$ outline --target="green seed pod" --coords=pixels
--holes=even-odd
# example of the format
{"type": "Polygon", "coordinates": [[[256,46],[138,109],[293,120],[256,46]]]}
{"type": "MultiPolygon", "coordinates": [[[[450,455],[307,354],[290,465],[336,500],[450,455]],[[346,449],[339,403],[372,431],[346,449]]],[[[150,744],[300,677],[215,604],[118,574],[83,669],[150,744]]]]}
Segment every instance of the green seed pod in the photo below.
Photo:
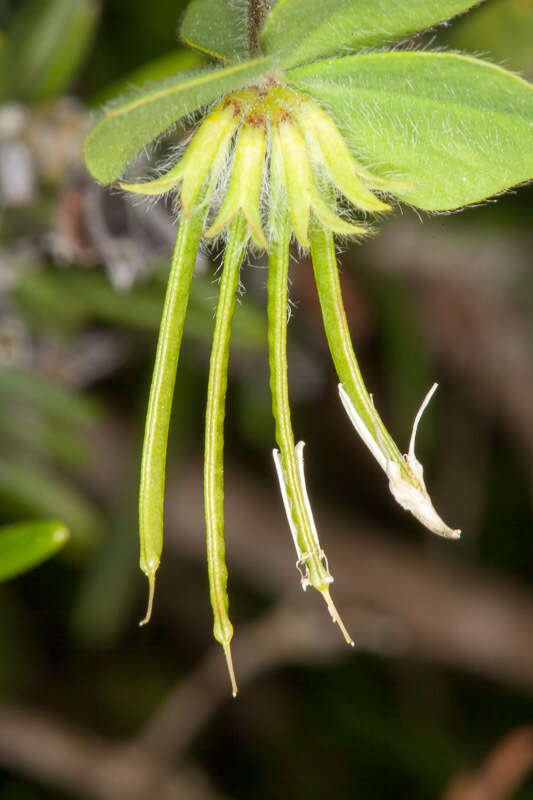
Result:
{"type": "MultiPolygon", "coordinates": [[[[274,458],[289,524],[298,556],[297,565],[301,572],[303,589],[310,584],[322,594],[334,621],[338,623],[348,643],[353,644],[331,599],[328,585],[334,580],[330,574],[325,555],[321,548],[306,489],[303,465],[303,441],[295,447],[289,403],[287,357],[286,351],[289,251],[291,229],[286,215],[285,226],[277,228],[278,236],[270,245],[267,289],[268,295],[268,332],[270,379],[273,412],[276,428],[276,440],[280,451],[274,450],[274,458]]],[[[273,182],[279,175],[279,152],[273,149],[273,182]]],[[[283,189],[274,185],[273,190],[279,203],[283,204],[283,189]]]]}
{"type": "Polygon", "coordinates": [[[183,328],[197,252],[204,223],[205,212],[200,210],[188,218],[183,218],[179,227],[167,290],[160,329],[146,421],[141,470],[139,503],[140,539],[140,568],[148,577],[150,591],[147,612],[141,624],[147,623],[151,617],[155,585],[155,576],[160,560],[163,542],[163,515],[167,440],[175,381],[183,328]]]}
{"type": "Polygon", "coordinates": [[[386,474],[389,480],[389,489],[396,500],[404,509],[409,511],[432,532],[447,538],[459,538],[461,531],[445,524],[434,509],[424,482],[422,466],[415,456],[414,449],[416,433],[420,417],[435,389],[436,385],[430,391],[415,419],[408,454],[403,456],[378,415],[371,396],[365,387],[352,345],[341,294],[335,248],[332,233],[316,228],[311,232],[311,254],[327,339],[340,382],[339,389],[341,400],[355,428],[386,474]]]}
{"type": "Polygon", "coordinates": [[[249,235],[248,224],[242,212],[238,212],[230,225],[228,241],[226,247],[211,354],[206,417],[204,471],[204,492],[207,533],[207,553],[211,603],[214,616],[214,637],[224,648],[234,696],[237,690],[231,655],[230,644],[233,634],[233,628],[228,615],[227,570],[225,559],[224,520],[224,483],[223,462],[225,403],[231,329],[240,274],[240,267],[245,253],[249,235]]]}
{"type": "Polygon", "coordinates": [[[241,211],[248,223],[253,241],[259,247],[266,249],[267,244],[260,216],[260,201],[262,180],[267,141],[266,121],[264,115],[255,114],[247,116],[240,130],[236,145],[235,158],[229,187],[224,201],[216,218],[206,234],[209,239],[219,234],[228,223],[241,211]]]}

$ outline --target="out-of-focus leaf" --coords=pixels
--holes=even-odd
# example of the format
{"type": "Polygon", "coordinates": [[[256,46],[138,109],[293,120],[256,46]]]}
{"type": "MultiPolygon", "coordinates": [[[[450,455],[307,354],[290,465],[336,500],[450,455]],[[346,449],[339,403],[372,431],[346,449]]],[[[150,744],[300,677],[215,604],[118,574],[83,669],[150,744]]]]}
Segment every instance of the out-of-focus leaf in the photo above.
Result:
{"type": "Polygon", "coordinates": [[[194,73],[184,72],[141,90],[121,100],[108,110],[86,138],[84,150],[87,167],[96,179],[103,183],[110,183],[120,178],[128,163],[146,146],[185,116],[212,101],[257,79],[266,73],[271,65],[269,59],[259,58],[252,61],[221,68],[207,68],[194,73]]]}
{"type": "MultiPolygon", "coordinates": [[[[92,558],[81,586],[80,592],[72,612],[72,627],[76,637],[86,645],[97,647],[111,647],[125,626],[132,624],[129,613],[139,591],[138,570],[138,541],[136,536],[131,536],[138,526],[136,484],[136,471],[124,484],[126,491],[122,490],[113,505],[115,509],[109,535],[104,539],[92,558]]],[[[132,468],[137,466],[140,456],[135,455],[131,460],[132,468]]]]}
{"type": "Polygon", "coordinates": [[[2,504],[6,509],[24,517],[31,516],[45,517],[55,515],[64,520],[72,535],[72,548],[82,553],[92,546],[100,537],[104,526],[99,513],[86,499],[83,494],[67,484],[47,467],[42,468],[33,462],[2,458],[0,460],[0,496],[2,504]]]}
{"type": "Polygon", "coordinates": [[[439,23],[465,11],[475,5],[477,0],[390,0],[280,0],[267,17],[261,36],[261,43],[264,54],[279,54],[282,67],[286,68],[343,52],[381,47],[439,23]]]}
{"type": "MultiPolygon", "coordinates": [[[[70,309],[69,317],[81,325],[95,320],[136,330],[157,330],[160,322],[169,267],[156,270],[156,282],[136,286],[126,293],[116,291],[104,274],[95,270],[72,270],[58,272],[51,270],[22,273],[14,293],[23,308],[39,306],[41,312],[45,311],[46,298],[50,301],[49,313],[57,323],[56,307],[60,306],[70,309]]],[[[184,336],[210,341],[212,335],[213,313],[216,302],[217,288],[210,278],[202,275],[196,275],[192,283],[184,336]]],[[[247,300],[236,308],[232,337],[235,344],[250,348],[263,346],[266,340],[265,316],[247,300]]],[[[0,398],[2,382],[0,370],[0,398]]]]}
{"type": "Polygon", "coordinates": [[[491,57],[503,63],[509,68],[525,72],[528,77],[533,77],[533,0],[493,0],[465,17],[453,28],[449,41],[451,45],[467,52],[488,52],[491,57]]]}
{"type": "Polygon", "coordinates": [[[132,86],[140,86],[149,82],[154,82],[162,80],[168,76],[203,66],[207,61],[202,54],[187,47],[180,47],[141,66],[107,87],[91,100],[92,104],[99,106],[109,102],[118,96],[124,94],[130,90],[132,86]]]}
{"type": "Polygon", "coordinates": [[[469,57],[449,53],[397,52],[363,55],[325,61],[292,70],[288,73],[292,84],[310,94],[330,111],[339,124],[355,154],[368,159],[376,176],[395,179],[408,184],[391,186],[390,191],[408,203],[427,210],[449,210],[479,201],[533,177],[533,87],[522,79],[494,65],[469,57]]]}
{"type": "Polygon", "coordinates": [[[98,17],[99,5],[95,0],[30,0],[23,8],[9,33],[8,46],[9,72],[7,76],[11,83],[10,93],[18,98],[31,101],[48,100],[60,96],[73,81],[85,57],[94,34],[98,17]]]}
{"type": "Polygon", "coordinates": [[[0,29],[0,102],[5,101],[8,87],[7,76],[6,51],[6,37],[4,31],[0,29]]]}
{"type": "Polygon", "coordinates": [[[186,11],[181,28],[181,37],[186,44],[197,49],[210,56],[227,61],[238,61],[249,57],[248,36],[248,14],[249,4],[248,0],[192,0],[186,11]]]}
{"type": "Polygon", "coordinates": [[[88,441],[81,436],[83,432],[57,424],[57,420],[52,420],[32,409],[13,403],[7,403],[5,410],[3,404],[0,416],[0,434],[8,446],[19,448],[25,448],[26,452],[36,452],[48,457],[55,459],[60,466],[77,470],[86,467],[90,459],[90,451],[88,441]]]}
{"type": "Polygon", "coordinates": [[[69,537],[69,531],[62,523],[51,521],[38,521],[11,525],[0,528],[0,581],[4,581],[32,569],[53,555],[66,544],[69,537]]]}
{"type": "Polygon", "coordinates": [[[21,368],[0,366],[0,397],[19,402],[24,402],[42,411],[63,425],[71,425],[76,427],[89,425],[97,419],[97,409],[95,404],[88,398],[82,394],[53,382],[33,372],[21,368]]]}

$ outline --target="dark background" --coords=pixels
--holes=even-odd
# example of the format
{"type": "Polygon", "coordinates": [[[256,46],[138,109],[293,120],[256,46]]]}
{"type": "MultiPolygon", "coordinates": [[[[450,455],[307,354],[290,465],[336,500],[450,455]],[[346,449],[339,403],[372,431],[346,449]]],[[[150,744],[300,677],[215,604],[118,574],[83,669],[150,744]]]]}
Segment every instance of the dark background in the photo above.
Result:
{"type": "MultiPolygon", "coordinates": [[[[235,660],[241,691],[236,702],[230,696],[222,653],[212,641],[204,546],[201,467],[203,422],[210,341],[217,286],[212,274],[220,254],[212,253],[195,279],[178,378],[169,450],[166,539],[152,623],[139,630],[147,586],[137,566],[137,486],[145,407],[175,223],[164,203],[150,209],[94,185],[83,168],[80,143],[100,102],[173,63],[181,4],[172,0],[105,0],[77,44],[73,35],[62,34],[43,63],[54,64],[50,81],[30,61],[45,38],[42,3],[0,2],[1,45],[0,110],[0,522],[52,515],[68,523],[73,540],[57,558],[0,589],[0,799],[53,798],[317,798],[488,800],[532,798],[533,620],[531,521],[533,449],[531,329],[533,192],[527,187],[461,214],[420,219],[408,210],[384,223],[380,237],[341,254],[343,289],[355,346],[369,387],[393,436],[406,449],[414,413],[434,379],[441,385],[421,428],[417,448],[437,510],[464,534],[459,543],[437,540],[394,504],[380,470],[349,425],[336,395],[336,380],[324,339],[311,267],[304,259],[291,267],[293,311],[289,332],[290,385],[296,437],[306,440],[306,469],[321,536],[335,580],[334,598],[358,646],[348,650],[315,593],[302,594],[271,460],[273,435],[266,363],[265,264],[256,260],[243,272],[246,289],[234,325],[226,433],[227,546],[235,660]]],[[[484,54],[533,78],[533,2],[492,0],[439,34],[432,43],[484,54]]]]}

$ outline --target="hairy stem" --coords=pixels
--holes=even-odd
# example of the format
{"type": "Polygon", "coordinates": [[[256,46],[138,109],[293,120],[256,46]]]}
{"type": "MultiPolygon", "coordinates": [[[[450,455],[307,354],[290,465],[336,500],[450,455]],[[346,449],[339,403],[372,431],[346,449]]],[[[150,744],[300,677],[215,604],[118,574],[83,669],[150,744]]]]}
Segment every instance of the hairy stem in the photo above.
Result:
{"type": "Polygon", "coordinates": [[[249,235],[249,228],[241,211],[231,224],[226,248],[217,309],[210,364],[206,417],[204,471],[204,495],[207,531],[207,553],[211,603],[214,616],[214,637],[223,646],[232,683],[233,695],[237,693],[231,658],[230,644],[233,634],[233,630],[228,613],[229,604],[227,592],[227,569],[225,559],[224,520],[224,478],[223,465],[225,404],[231,330],[241,266],[249,235]]]}
{"type": "Polygon", "coordinates": [[[268,0],[249,0],[248,38],[249,50],[251,57],[260,55],[259,37],[263,20],[268,8],[268,0]]]}
{"type": "Polygon", "coordinates": [[[172,262],[159,334],[154,370],[147,413],[141,470],[139,502],[140,546],[140,567],[148,577],[150,589],[147,613],[141,625],[149,621],[152,607],[156,571],[159,565],[163,542],[163,518],[167,441],[175,382],[184,322],[196,257],[203,226],[205,211],[197,212],[187,219],[183,217],[180,223],[172,262]]]}

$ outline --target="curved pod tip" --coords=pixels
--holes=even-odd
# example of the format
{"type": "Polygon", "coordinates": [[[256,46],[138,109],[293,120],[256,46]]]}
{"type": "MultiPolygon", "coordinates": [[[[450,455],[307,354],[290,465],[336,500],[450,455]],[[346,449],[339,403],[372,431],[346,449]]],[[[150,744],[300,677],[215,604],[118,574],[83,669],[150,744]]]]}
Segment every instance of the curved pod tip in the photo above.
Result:
{"type": "Polygon", "coordinates": [[[148,574],[147,575],[149,586],[147,609],[145,617],[139,622],[139,626],[142,627],[146,625],[150,620],[152,615],[154,599],[155,591],[155,571],[148,574]]]}
{"type": "Polygon", "coordinates": [[[350,646],[354,647],[355,643],[349,634],[334,604],[328,589],[326,589],[321,592],[324,598],[333,622],[338,625],[346,641],[350,646]]]}
{"type": "Polygon", "coordinates": [[[232,694],[233,698],[236,698],[238,693],[238,689],[235,676],[231,651],[230,644],[222,644],[225,656],[232,689],[232,694]]]}

